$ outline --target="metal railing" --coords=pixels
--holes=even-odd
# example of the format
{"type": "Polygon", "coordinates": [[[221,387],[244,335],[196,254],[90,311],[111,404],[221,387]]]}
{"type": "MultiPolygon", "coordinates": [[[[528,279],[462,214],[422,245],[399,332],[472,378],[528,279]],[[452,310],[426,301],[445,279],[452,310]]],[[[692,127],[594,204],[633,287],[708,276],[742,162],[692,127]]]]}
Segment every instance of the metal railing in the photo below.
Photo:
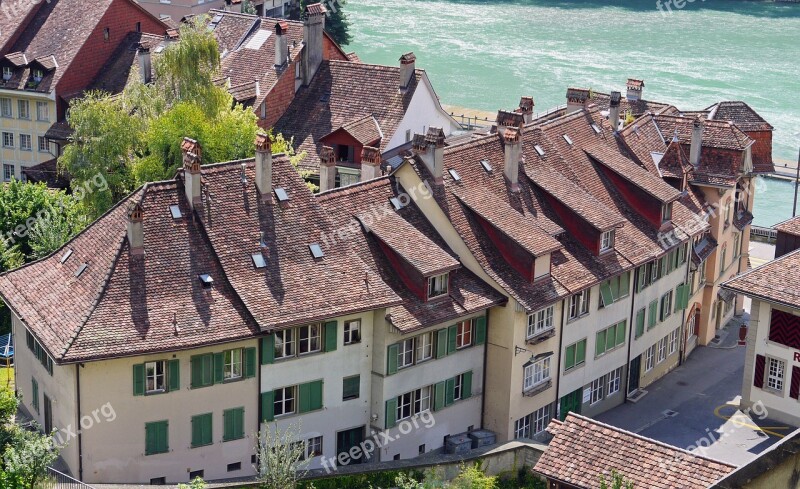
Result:
{"type": "Polygon", "coordinates": [[[765,238],[768,240],[776,240],[777,236],[777,230],[773,228],[764,227],[752,225],[750,232],[752,237],[756,237],[765,238]]]}
{"type": "MultiPolygon", "coordinates": [[[[490,127],[497,122],[496,121],[487,117],[480,117],[476,115],[471,116],[463,114],[456,114],[451,111],[450,116],[454,119],[466,130],[478,129],[490,127]]],[[[533,114],[533,120],[546,118],[562,111],[566,109],[566,105],[559,105],[544,112],[537,112],[533,114]]]]}
{"type": "Polygon", "coordinates": [[[48,467],[48,482],[43,484],[42,485],[42,489],[94,489],[93,487],[82,482],[52,468],[53,467],[48,467]]]}

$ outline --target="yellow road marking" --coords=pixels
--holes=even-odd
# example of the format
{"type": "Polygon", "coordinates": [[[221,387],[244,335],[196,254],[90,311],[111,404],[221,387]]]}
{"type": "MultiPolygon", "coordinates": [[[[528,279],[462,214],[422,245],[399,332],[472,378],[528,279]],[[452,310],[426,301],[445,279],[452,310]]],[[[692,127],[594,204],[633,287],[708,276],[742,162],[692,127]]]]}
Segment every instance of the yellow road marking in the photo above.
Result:
{"type": "Polygon", "coordinates": [[[737,406],[733,404],[726,404],[716,407],[713,414],[719,418],[725,420],[731,420],[736,427],[745,427],[760,431],[779,438],[784,438],[785,435],[771,431],[777,429],[788,429],[788,426],[767,426],[763,427],[736,419],[736,417],[743,418],[749,420],[751,419],[739,411],[737,406]],[[732,407],[737,408],[737,411],[731,416],[721,415],[720,410],[726,407],[732,407]]]}

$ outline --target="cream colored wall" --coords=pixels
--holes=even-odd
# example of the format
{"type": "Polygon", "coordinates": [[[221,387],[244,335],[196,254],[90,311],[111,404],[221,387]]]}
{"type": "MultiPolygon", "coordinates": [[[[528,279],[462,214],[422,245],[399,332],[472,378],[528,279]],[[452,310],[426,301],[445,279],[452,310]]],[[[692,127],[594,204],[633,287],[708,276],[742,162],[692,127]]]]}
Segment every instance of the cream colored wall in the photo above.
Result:
{"type": "MultiPolygon", "coordinates": [[[[0,98],[11,98],[12,118],[0,117],[0,132],[10,132],[14,134],[14,148],[7,148],[2,145],[2,139],[0,139],[0,164],[14,164],[15,168],[14,176],[18,179],[22,178],[21,169],[52,159],[54,155],[50,152],[39,152],[38,147],[38,137],[43,136],[55,120],[56,106],[54,101],[42,96],[38,97],[32,97],[30,92],[25,92],[6,90],[0,90],[0,98]],[[46,101],[48,105],[48,121],[38,121],[37,116],[36,101],[46,101]],[[20,119],[18,101],[22,99],[27,100],[29,104],[29,119],[20,119]],[[31,151],[20,150],[20,134],[26,134],[31,136],[31,151]]],[[[2,166],[0,165],[0,182],[3,177],[2,166]]]]}
{"type": "MultiPolygon", "coordinates": [[[[460,129],[458,123],[444,112],[441,108],[435,94],[429,85],[428,79],[422,79],[416,89],[403,118],[395,130],[394,135],[388,135],[391,139],[386,147],[390,150],[406,143],[406,131],[410,129],[412,138],[415,133],[425,133],[428,127],[441,127],[446,135],[450,135],[452,132],[460,129]]],[[[422,75],[427,78],[427,74],[422,75]]]]}
{"type": "Polygon", "coordinates": [[[190,389],[191,377],[190,356],[199,354],[217,352],[229,349],[258,346],[255,339],[205,348],[85,363],[80,369],[81,401],[81,416],[93,417],[93,411],[111,407],[115,415],[113,421],[101,411],[90,428],[84,430],[82,439],[84,468],[83,480],[88,483],[101,483],[149,482],[151,478],[166,477],[167,482],[188,482],[190,471],[203,470],[206,480],[254,475],[250,460],[255,442],[254,435],[258,429],[258,381],[257,377],[195,389],[190,389]],[[140,396],[133,396],[133,365],[149,361],[180,359],[180,390],[161,394],[140,396]],[[169,453],[145,455],[145,423],[167,420],[169,453]],[[213,445],[191,449],[191,416],[213,412],[213,445]],[[223,442],[223,410],[244,407],[245,439],[223,442]],[[227,473],[227,464],[241,462],[241,471],[227,473]]]}
{"type": "MultiPolygon", "coordinates": [[[[212,9],[224,9],[226,4],[224,0],[137,0],[138,3],[149,12],[157,17],[164,15],[170,16],[175,22],[179,21],[185,16],[202,14],[212,9]]],[[[233,11],[239,11],[237,8],[233,11]]]]}

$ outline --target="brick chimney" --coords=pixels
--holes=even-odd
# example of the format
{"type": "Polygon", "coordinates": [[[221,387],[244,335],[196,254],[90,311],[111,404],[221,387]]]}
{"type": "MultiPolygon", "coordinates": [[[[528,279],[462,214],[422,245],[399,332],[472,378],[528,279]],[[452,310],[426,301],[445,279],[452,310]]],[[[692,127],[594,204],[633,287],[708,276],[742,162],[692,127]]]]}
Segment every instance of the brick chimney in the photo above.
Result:
{"type": "Polygon", "coordinates": [[[692,128],[692,132],[690,150],[690,163],[695,167],[699,166],[701,154],[704,125],[703,121],[698,117],[693,121],[692,128]]]}
{"type": "Polygon", "coordinates": [[[130,250],[130,254],[133,256],[144,255],[143,242],[143,209],[140,203],[136,202],[129,207],[128,212],[127,234],[130,250]]]}
{"type": "Polygon", "coordinates": [[[521,152],[522,141],[520,128],[512,127],[508,127],[503,132],[502,137],[504,144],[504,174],[511,186],[512,192],[519,192],[518,180],[519,168],[519,163],[521,152]]]}
{"type": "Polygon", "coordinates": [[[379,148],[364,146],[361,153],[361,170],[360,181],[365,181],[377,178],[380,174],[381,153],[379,148]]]}
{"type": "Polygon", "coordinates": [[[526,124],[531,122],[533,118],[534,102],[533,97],[527,96],[522,96],[517,111],[517,112],[522,114],[525,125],[526,124]]]}
{"type": "Polygon", "coordinates": [[[181,145],[181,149],[183,154],[184,181],[185,190],[187,199],[193,209],[201,203],[201,170],[200,172],[202,150],[198,142],[185,136],[181,145]]]}
{"type": "Polygon", "coordinates": [[[524,115],[519,112],[512,112],[503,110],[499,110],[496,119],[497,132],[502,138],[506,128],[520,128],[525,124],[524,115]]]}
{"type": "Polygon", "coordinates": [[[304,25],[304,41],[305,47],[303,50],[303,84],[308,85],[315,74],[320,65],[323,60],[324,38],[324,30],[325,18],[327,11],[321,3],[314,3],[306,6],[304,25]]]}
{"type": "Polygon", "coordinates": [[[416,57],[412,51],[401,56],[399,60],[400,61],[399,86],[400,90],[403,91],[407,90],[415,74],[415,63],[416,57]]]}
{"type": "Polygon", "coordinates": [[[566,97],[567,99],[567,104],[566,113],[568,114],[583,109],[590,98],[590,91],[586,89],[568,88],[566,97]]]}
{"type": "Polygon", "coordinates": [[[255,172],[256,186],[264,201],[269,204],[273,203],[272,186],[272,163],[271,143],[268,135],[260,133],[256,135],[255,144],[255,172]]]}
{"type": "Polygon", "coordinates": [[[609,121],[612,127],[615,132],[618,130],[620,122],[620,109],[621,93],[617,91],[612,91],[610,95],[609,110],[609,121]]]}
{"type": "Polygon", "coordinates": [[[332,147],[328,146],[323,146],[322,152],[320,154],[320,193],[335,188],[336,166],[336,161],[334,152],[332,147]]]}
{"type": "Polygon", "coordinates": [[[288,40],[288,23],[285,21],[280,21],[275,24],[275,66],[279,67],[284,65],[287,62],[289,53],[288,40]]]}
{"type": "Polygon", "coordinates": [[[143,84],[147,84],[152,81],[151,56],[149,47],[143,46],[140,42],[138,49],[139,77],[143,84]]]}
{"type": "Polygon", "coordinates": [[[628,78],[626,88],[627,86],[626,98],[630,101],[637,101],[642,99],[643,93],[644,84],[643,80],[628,78]]]}
{"type": "Polygon", "coordinates": [[[443,182],[443,155],[445,144],[445,136],[442,128],[434,127],[430,127],[425,135],[415,134],[412,144],[413,149],[420,157],[434,178],[434,183],[440,186],[443,182]]]}

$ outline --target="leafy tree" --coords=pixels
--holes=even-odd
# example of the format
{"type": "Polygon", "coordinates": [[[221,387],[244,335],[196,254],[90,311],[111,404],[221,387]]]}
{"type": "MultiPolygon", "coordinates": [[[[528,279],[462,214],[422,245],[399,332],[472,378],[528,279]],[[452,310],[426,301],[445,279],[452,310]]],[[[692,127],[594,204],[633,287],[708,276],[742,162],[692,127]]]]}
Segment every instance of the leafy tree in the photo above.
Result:
{"type": "Polygon", "coordinates": [[[600,489],[634,489],[634,485],[633,482],[626,480],[623,475],[619,473],[614,469],[612,469],[611,480],[610,482],[606,480],[605,476],[601,474],[600,477],[600,489]]]}
{"type": "Polygon", "coordinates": [[[206,485],[205,481],[200,477],[196,477],[196,478],[192,480],[189,484],[178,484],[178,489],[205,489],[206,485]]]}
{"type": "MultiPolygon", "coordinates": [[[[327,2],[323,2],[328,12],[325,22],[325,31],[332,37],[335,42],[341,46],[349,45],[352,40],[352,37],[349,32],[350,23],[346,13],[344,12],[343,7],[347,4],[347,0],[328,0],[327,2]]],[[[301,11],[305,12],[306,5],[315,3],[319,0],[301,0],[301,11]]]]}
{"type": "Polygon", "coordinates": [[[255,467],[257,471],[256,477],[260,489],[291,489],[296,487],[300,475],[307,465],[309,460],[303,460],[306,446],[299,440],[300,432],[300,424],[292,424],[283,429],[279,428],[275,422],[258,434],[258,440],[256,448],[258,463],[255,467]]]}
{"type": "Polygon", "coordinates": [[[257,12],[255,7],[250,0],[243,0],[241,10],[242,13],[248,14],[255,15],[257,12]]]}
{"type": "MultiPolygon", "coordinates": [[[[72,217],[63,213],[53,214],[38,220],[31,228],[29,235],[29,245],[31,249],[30,259],[40,259],[49,255],[58,249],[88,224],[88,220],[85,214],[77,212],[72,217]]],[[[78,204],[73,204],[73,207],[78,207],[78,204]]]]}
{"type": "Polygon", "coordinates": [[[5,448],[3,456],[5,476],[16,483],[12,486],[26,489],[36,489],[47,476],[47,469],[57,458],[61,447],[56,443],[52,434],[44,434],[15,427],[11,443],[5,448]]]}

